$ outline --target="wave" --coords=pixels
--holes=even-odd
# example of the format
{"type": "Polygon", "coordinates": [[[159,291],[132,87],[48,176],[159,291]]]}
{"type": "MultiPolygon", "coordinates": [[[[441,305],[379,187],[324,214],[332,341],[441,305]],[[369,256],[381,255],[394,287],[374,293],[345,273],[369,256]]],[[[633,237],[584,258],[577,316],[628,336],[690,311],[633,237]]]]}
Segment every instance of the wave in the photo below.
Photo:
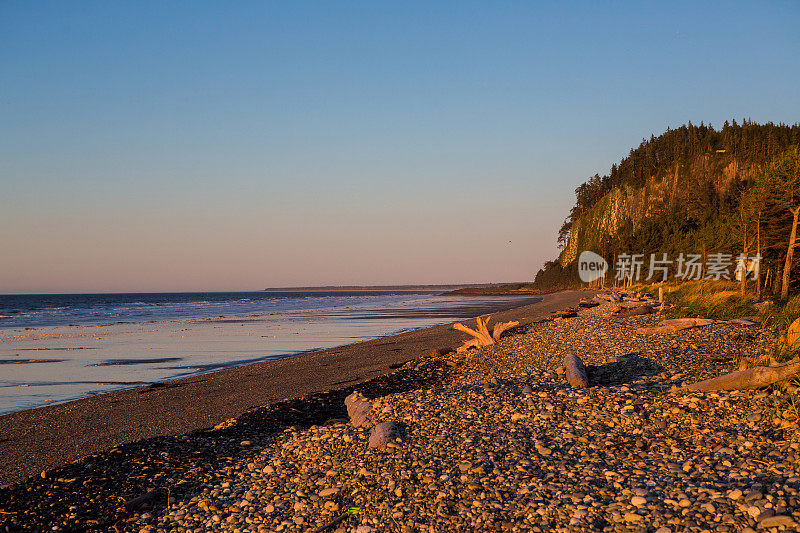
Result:
{"type": "Polygon", "coordinates": [[[224,316],[264,316],[275,313],[341,308],[368,304],[378,306],[397,303],[431,296],[431,291],[410,292],[394,291],[366,291],[360,292],[331,291],[325,292],[269,293],[186,293],[164,294],[50,295],[10,295],[0,296],[0,326],[4,329],[32,327],[105,324],[113,322],[134,323],[179,319],[198,319],[224,316]]]}

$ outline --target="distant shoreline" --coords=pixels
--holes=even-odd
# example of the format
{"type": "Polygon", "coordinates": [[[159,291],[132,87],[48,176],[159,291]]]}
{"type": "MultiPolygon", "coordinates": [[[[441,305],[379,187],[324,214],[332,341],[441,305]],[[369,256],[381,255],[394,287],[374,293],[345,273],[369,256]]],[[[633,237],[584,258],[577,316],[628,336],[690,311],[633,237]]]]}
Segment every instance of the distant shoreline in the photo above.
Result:
{"type": "MultiPolygon", "coordinates": [[[[518,283],[494,283],[472,284],[452,284],[430,285],[388,285],[366,286],[353,285],[341,286],[320,286],[298,287],[281,287],[265,288],[260,292],[316,292],[373,291],[429,291],[433,292],[442,291],[449,293],[455,291],[466,291],[462,295],[473,295],[472,292],[476,295],[481,291],[488,289],[493,289],[500,295],[507,295],[506,293],[500,294],[504,287],[525,285],[522,281],[518,283]]],[[[536,292],[528,291],[524,294],[528,296],[537,294],[536,292]]],[[[516,294],[521,294],[518,290],[516,294]]],[[[488,294],[478,294],[481,295],[490,295],[488,294]]]]}

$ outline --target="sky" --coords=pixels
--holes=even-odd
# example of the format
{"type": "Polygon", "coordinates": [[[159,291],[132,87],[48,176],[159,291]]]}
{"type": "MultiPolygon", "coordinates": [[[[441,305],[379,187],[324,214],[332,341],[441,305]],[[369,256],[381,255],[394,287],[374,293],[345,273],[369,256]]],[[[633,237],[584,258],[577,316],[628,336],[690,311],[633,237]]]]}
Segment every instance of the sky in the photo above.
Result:
{"type": "Polygon", "coordinates": [[[3,1],[0,11],[0,293],[250,290],[281,286],[499,282],[532,280],[543,262],[557,256],[556,234],[573,203],[575,187],[596,173],[603,175],[643,139],[689,122],[720,126],[727,119],[796,123],[800,115],[800,2],[468,2],[213,2],[3,1]]]}

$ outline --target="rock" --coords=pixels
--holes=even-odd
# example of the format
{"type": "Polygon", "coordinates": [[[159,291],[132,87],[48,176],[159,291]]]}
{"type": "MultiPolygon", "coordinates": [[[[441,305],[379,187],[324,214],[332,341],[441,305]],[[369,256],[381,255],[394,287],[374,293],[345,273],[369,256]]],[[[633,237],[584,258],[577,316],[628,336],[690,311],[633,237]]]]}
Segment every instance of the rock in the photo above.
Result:
{"type": "Polygon", "coordinates": [[[767,528],[778,527],[782,526],[789,527],[793,526],[796,524],[793,519],[789,516],[785,515],[775,515],[763,519],[758,522],[758,528],[767,528]]]}
{"type": "Polygon", "coordinates": [[[638,496],[634,496],[631,500],[631,504],[637,507],[641,507],[645,505],[646,505],[647,501],[644,497],[638,496]]]}
{"type": "Polygon", "coordinates": [[[335,488],[327,488],[318,492],[318,494],[321,498],[325,498],[329,496],[337,494],[339,490],[335,488]]]}
{"type": "Polygon", "coordinates": [[[737,488],[728,492],[728,498],[735,501],[742,497],[743,492],[739,489],[737,488]]]}
{"type": "Polygon", "coordinates": [[[391,422],[382,422],[373,427],[370,433],[368,445],[371,448],[379,448],[384,446],[400,436],[399,429],[395,423],[391,422]]]}

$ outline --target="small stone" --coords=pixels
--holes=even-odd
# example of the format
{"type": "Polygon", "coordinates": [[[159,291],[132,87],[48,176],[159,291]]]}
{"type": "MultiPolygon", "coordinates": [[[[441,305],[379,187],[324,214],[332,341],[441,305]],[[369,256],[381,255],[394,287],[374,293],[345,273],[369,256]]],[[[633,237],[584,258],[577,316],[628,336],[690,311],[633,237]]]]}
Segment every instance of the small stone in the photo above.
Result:
{"type": "Polygon", "coordinates": [[[637,507],[641,507],[645,505],[646,505],[647,501],[644,497],[638,496],[634,496],[631,500],[631,504],[637,507]]]}
{"type": "Polygon", "coordinates": [[[643,517],[635,513],[625,513],[623,519],[627,522],[636,522],[641,520],[642,518],[643,517]]]}
{"type": "Polygon", "coordinates": [[[758,526],[760,528],[768,528],[784,526],[789,527],[795,525],[794,520],[790,516],[784,515],[775,515],[763,519],[759,521],[758,526]]]}
{"type": "Polygon", "coordinates": [[[666,527],[660,527],[654,532],[657,533],[671,533],[671,532],[670,528],[666,527]]]}
{"type": "Polygon", "coordinates": [[[728,492],[728,497],[732,500],[737,500],[741,497],[743,493],[740,489],[736,488],[728,492]]]}
{"type": "Polygon", "coordinates": [[[337,494],[340,490],[333,488],[327,488],[320,491],[319,491],[318,495],[323,498],[325,498],[329,496],[337,494]]]}
{"type": "Polygon", "coordinates": [[[242,446],[250,446],[252,444],[251,441],[247,440],[242,440],[240,444],[242,446]]]}

